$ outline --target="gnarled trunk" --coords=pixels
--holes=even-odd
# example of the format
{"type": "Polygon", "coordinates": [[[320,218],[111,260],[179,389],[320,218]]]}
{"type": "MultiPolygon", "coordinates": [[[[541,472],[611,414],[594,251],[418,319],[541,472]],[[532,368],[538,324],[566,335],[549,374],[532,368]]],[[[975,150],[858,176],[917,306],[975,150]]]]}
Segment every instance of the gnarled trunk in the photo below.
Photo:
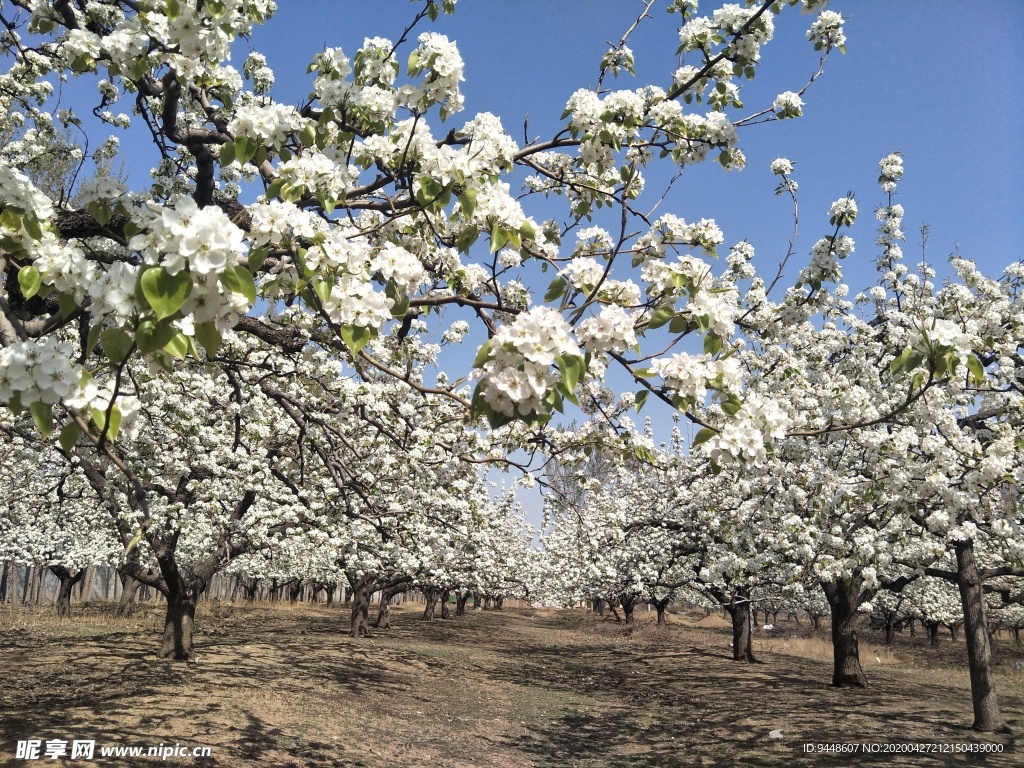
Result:
{"type": "Polygon", "coordinates": [[[503,610],[503,606],[505,597],[503,594],[494,598],[494,603],[493,610],[499,611],[503,610]]]}
{"type": "Polygon", "coordinates": [[[624,615],[625,621],[628,624],[634,621],[635,598],[627,596],[623,596],[620,600],[624,615]]]}
{"type": "Polygon", "coordinates": [[[425,600],[425,607],[421,619],[424,621],[433,621],[434,614],[438,597],[438,591],[433,588],[424,588],[423,592],[425,600]]]}
{"type": "Polygon", "coordinates": [[[465,612],[466,605],[469,597],[468,592],[457,596],[456,617],[464,616],[465,612]]]}
{"type": "Polygon", "coordinates": [[[657,625],[663,625],[667,623],[667,617],[666,610],[669,603],[669,598],[653,602],[657,612],[657,625]]]}
{"type": "Polygon", "coordinates": [[[118,603],[117,615],[123,617],[128,617],[133,613],[136,603],[136,597],[142,583],[126,573],[119,572],[118,575],[122,585],[121,594],[118,603]]]}
{"type": "Polygon", "coordinates": [[[440,599],[441,609],[441,619],[451,619],[450,602],[450,594],[449,590],[444,590],[441,595],[440,599]]]}
{"type": "Polygon", "coordinates": [[[182,661],[189,661],[195,659],[194,638],[194,624],[197,601],[202,590],[180,578],[168,585],[166,594],[167,604],[162,642],[159,657],[182,661]]]}
{"type": "Polygon", "coordinates": [[[732,627],[732,653],[734,661],[745,661],[751,663],[758,663],[752,649],[752,613],[748,596],[741,592],[736,595],[733,602],[725,606],[730,616],[732,627]]]}
{"type": "Polygon", "coordinates": [[[956,542],[955,549],[957,561],[957,578],[964,614],[964,626],[967,643],[974,721],[972,729],[983,732],[1002,731],[1006,728],[1001,716],[992,669],[992,650],[987,629],[982,581],[977,565],[973,540],[956,542]]]}
{"type": "Polygon", "coordinates": [[[357,578],[354,573],[347,576],[351,587],[351,608],[350,637],[360,637],[369,635],[369,619],[368,619],[370,599],[373,589],[373,580],[368,574],[357,578]]]}
{"type": "Polygon", "coordinates": [[[822,582],[822,587],[830,606],[832,623],[831,633],[833,646],[834,667],[832,685],[838,687],[867,687],[867,681],[859,660],[859,643],[856,630],[857,610],[861,604],[862,577],[856,572],[849,580],[839,580],[828,582],[822,582]]]}
{"type": "Polygon", "coordinates": [[[56,611],[58,617],[65,618],[71,616],[71,597],[74,586],[81,581],[84,575],[84,570],[78,570],[75,574],[62,566],[50,566],[49,570],[58,578],[59,586],[56,601],[56,611]]]}

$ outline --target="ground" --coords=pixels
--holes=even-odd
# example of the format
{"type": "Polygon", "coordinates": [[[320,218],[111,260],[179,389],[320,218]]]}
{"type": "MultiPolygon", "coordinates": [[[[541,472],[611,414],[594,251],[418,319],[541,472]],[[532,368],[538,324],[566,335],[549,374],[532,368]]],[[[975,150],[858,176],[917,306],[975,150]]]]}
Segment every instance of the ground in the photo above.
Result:
{"type": "Polygon", "coordinates": [[[361,641],[346,637],[339,608],[275,606],[250,607],[204,603],[197,618],[197,664],[157,659],[159,616],[155,605],[130,620],[116,619],[106,604],[78,608],[73,619],[59,622],[47,611],[0,607],[0,765],[153,765],[160,759],[99,757],[99,746],[210,746],[212,757],[164,760],[171,765],[324,768],[329,766],[493,768],[640,768],[644,766],[1012,766],[1024,764],[1024,654],[1005,637],[1000,644],[998,685],[1011,734],[985,735],[970,732],[971,712],[964,646],[945,637],[938,649],[928,647],[924,638],[899,637],[892,648],[872,643],[868,632],[861,653],[871,685],[867,690],[840,690],[830,687],[830,650],[823,632],[781,621],[770,634],[758,629],[756,649],[765,663],[754,665],[731,661],[728,626],[716,615],[679,612],[667,628],[655,627],[646,611],[630,629],[581,611],[515,609],[423,623],[413,609],[394,609],[393,628],[361,641]],[[17,740],[95,739],[95,760],[16,760],[17,740]],[[857,745],[933,745],[927,749],[1003,748],[1003,753],[837,754],[806,751],[806,743],[857,745]]]}

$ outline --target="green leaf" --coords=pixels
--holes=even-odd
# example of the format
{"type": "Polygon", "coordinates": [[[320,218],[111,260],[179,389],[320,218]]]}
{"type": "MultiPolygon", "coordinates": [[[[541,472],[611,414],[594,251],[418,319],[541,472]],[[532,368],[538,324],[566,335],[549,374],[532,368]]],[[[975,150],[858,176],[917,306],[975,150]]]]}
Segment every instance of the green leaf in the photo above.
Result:
{"type": "Polygon", "coordinates": [[[250,274],[255,275],[259,270],[269,254],[269,250],[265,247],[261,247],[250,250],[248,258],[248,267],[250,274]]]}
{"type": "Polygon", "coordinates": [[[232,143],[227,143],[220,146],[219,160],[222,166],[227,166],[231,164],[235,161],[236,157],[235,145],[232,143]]]}
{"type": "Polygon", "coordinates": [[[91,327],[87,339],[85,351],[87,355],[92,354],[95,349],[100,338],[101,333],[103,330],[103,325],[98,324],[91,327]]]}
{"type": "Polygon", "coordinates": [[[387,284],[385,290],[387,297],[393,301],[391,312],[392,316],[396,318],[404,318],[408,311],[410,304],[410,300],[407,294],[400,290],[394,280],[390,279],[387,284]]]}
{"type": "Polygon", "coordinates": [[[913,348],[907,348],[889,364],[890,375],[896,375],[906,367],[909,359],[913,353],[913,348]]]}
{"type": "Polygon", "coordinates": [[[147,355],[165,346],[178,332],[168,321],[157,323],[150,319],[144,319],[139,324],[136,330],[136,344],[141,354],[147,355]]]}
{"type": "Polygon", "coordinates": [[[693,440],[691,447],[696,447],[707,442],[717,434],[717,432],[710,428],[703,428],[698,431],[693,440]]]}
{"type": "Polygon", "coordinates": [[[42,282],[41,275],[38,269],[33,266],[29,265],[21,268],[18,273],[18,281],[22,294],[26,299],[32,297],[38,292],[42,282]]]}
{"type": "Polygon", "coordinates": [[[354,359],[359,352],[374,336],[374,331],[369,328],[361,326],[345,325],[341,327],[341,335],[343,340],[348,347],[354,359]]]}
{"type": "Polygon", "coordinates": [[[686,333],[690,327],[688,318],[683,315],[677,315],[672,318],[669,324],[669,331],[674,334],[686,333]]]}
{"type": "Polygon", "coordinates": [[[649,325],[650,329],[655,329],[665,325],[675,316],[675,311],[674,304],[670,303],[666,303],[659,306],[652,315],[649,325]]]}
{"type": "Polygon", "coordinates": [[[284,179],[278,177],[267,186],[266,197],[269,200],[279,197],[281,194],[282,189],[285,183],[284,179]]]}
{"type": "Polygon", "coordinates": [[[112,217],[113,213],[110,207],[104,203],[95,201],[88,204],[87,209],[93,217],[101,226],[105,226],[109,222],[112,217]]]}
{"type": "Polygon", "coordinates": [[[649,395],[649,390],[642,390],[636,394],[634,402],[634,406],[638,414],[645,404],[649,395]]]}
{"type": "Polygon", "coordinates": [[[579,355],[562,355],[557,358],[556,362],[568,393],[573,393],[582,375],[585,371],[585,361],[583,357],[579,355]]]}
{"type": "Polygon", "coordinates": [[[116,439],[120,427],[122,416],[120,411],[116,405],[111,409],[109,428],[107,424],[106,411],[98,408],[92,408],[91,412],[94,422],[101,433],[106,429],[107,438],[112,441],[116,439]]]}
{"type": "Polygon", "coordinates": [[[560,298],[566,290],[567,282],[563,277],[556,277],[550,284],[547,291],[544,296],[544,302],[552,302],[560,298]]]}
{"type": "Polygon", "coordinates": [[[103,351],[112,363],[121,363],[127,358],[134,344],[134,340],[131,335],[120,328],[110,328],[103,332],[101,337],[102,341],[103,351]]]}
{"type": "Polygon", "coordinates": [[[63,318],[66,319],[76,310],[78,306],[73,296],[62,293],[58,295],[58,304],[63,318]]]}
{"type": "Polygon", "coordinates": [[[163,319],[174,315],[186,301],[192,290],[192,279],[186,270],[182,270],[173,276],[162,267],[153,267],[143,272],[139,278],[142,291],[147,301],[156,313],[158,319],[163,319]]]}
{"type": "Polygon", "coordinates": [[[457,250],[462,253],[467,253],[473,244],[479,237],[480,231],[476,226],[469,226],[459,236],[457,242],[457,250]]]}
{"type": "Polygon", "coordinates": [[[237,265],[232,265],[227,267],[221,275],[221,281],[230,291],[244,295],[251,305],[256,302],[256,288],[253,277],[247,269],[237,265]]]}
{"type": "Polygon", "coordinates": [[[491,236],[490,253],[495,253],[503,247],[507,241],[508,237],[507,231],[496,222],[492,227],[490,235],[491,236]]]}
{"type": "Polygon", "coordinates": [[[195,336],[206,352],[208,357],[215,355],[222,342],[221,335],[214,322],[209,321],[200,323],[195,326],[195,336]]]}
{"type": "Polygon", "coordinates": [[[473,368],[482,368],[490,357],[493,343],[493,339],[488,339],[478,350],[473,362],[473,368]]]}
{"type": "Polygon", "coordinates": [[[972,353],[967,357],[967,366],[970,374],[977,385],[979,385],[984,381],[985,373],[983,364],[977,356],[972,353]]]}
{"type": "Polygon", "coordinates": [[[722,338],[713,332],[708,332],[704,338],[704,353],[712,356],[717,354],[722,349],[723,343],[722,338]]]}
{"type": "Polygon", "coordinates": [[[38,220],[35,216],[27,215],[23,219],[23,225],[26,231],[33,239],[38,241],[42,239],[42,230],[38,220]]]}
{"type": "Polygon", "coordinates": [[[49,436],[52,432],[54,427],[52,410],[52,406],[39,401],[34,401],[29,407],[33,420],[41,433],[45,437],[49,436]]]}
{"type": "Polygon", "coordinates": [[[170,341],[165,344],[163,348],[166,352],[179,359],[184,359],[189,351],[189,345],[187,337],[181,333],[177,333],[170,341]]]}
{"type": "Polygon", "coordinates": [[[472,217],[477,205],[477,190],[473,189],[467,189],[458,197],[463,214],[467,219],[472,217]]]}
{"type": "Polygon", "coordinates": [[[126,556],[139,544],[143,536],[143,532],[140,529],[129,542],[126,546],[123,554],[126,556]]]}
{"type": "Polygon", "coordinates": [[[254,157],[258,148],[257,141],[253,138],[244,136],[235,138],[234,147],[236,158],[240,163],[244,164],[254,157]]]}
{"type": "Polygon", "coordinates": [[[729,416],[732,417],[736,415],[742,406],[742,402],[734,395],[731,395],[728,400],[724,401],[721,406],[723,411],[729,416]]]}
{"type": "Polygon", "coordinates": [[[304,147],[309,147],[313,145],[316,139],[316,130],[312,124],[307,123],[299,133],[299,140],[304,147]]]}
{"type": "Polygon", "coordinates": [[[312,284],[316,295],[320,300],[321,303],[325,305],[329,303],[332,290],[332,285],[326,281],[315,277],[312,284]]]}
{"type": "Polygon", "coordinates": [[[82,429],[74,422],[69,422],[62,430],[59,438],[59,442],[64,451],[70,453],[82,435],[82,429]]]}

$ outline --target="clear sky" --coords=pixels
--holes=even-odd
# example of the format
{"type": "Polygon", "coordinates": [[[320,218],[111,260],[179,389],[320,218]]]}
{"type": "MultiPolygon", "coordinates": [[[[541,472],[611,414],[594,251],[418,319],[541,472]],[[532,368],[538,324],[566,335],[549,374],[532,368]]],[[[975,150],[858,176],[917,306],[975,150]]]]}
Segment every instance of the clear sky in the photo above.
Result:
{"type": "MultiPolygon", "coordinates": [[[[798,257],[826,230],[829,203],[852,189],[868,215],[882,199],[876,183],[879,159],[893,150],[904,152],[906,172],[899,196],[907,211],[908,255],[915,252],[920,224],[930,224],[929,259],[942,262],[955,247],[993,273],[1022,256],[1024,169],[1024,57],[1024,1],[986,0],[970,3],[937,0],[835,0],[828,6],[847,17],[847,53],[831,55],[824,76],[807,91],[803,118],[743,129],[741,146],[750,164],[743,172],[726,173],[715,163],[688,171],[662,209],[690,218],[714,217],[726,233],[727,244],[746,238],[757,247],[759,267],[766,272],[785,250],[792,224],[786,203],[770,194],[775,185],[767,165],[779,155],[793,159],[800,188],[802,237],[798,257]]],[[[449,121],[457,126],[478,111],[493,111],[520,143],[527,114],[530,138],[549,136],[561,125],[559,117],[568,97],[577,88],[593,86],[606,41],[618,39],[642,7],[640,0],[514,0],[460,0],[454,17],[441,17],[433,27],[457,41],[465,62],[466,110],[449,121]]],[[[266,54],[279,79],[275,95],[291,104],[310,90],[305,68],[311,55],[326,43],[354,54],[366,35],[396,38],[419,6],[403,0],[378,0],[372,3],[284,3],[267,27],[254,33],[252,44],[266,54]]],[[[776,19],[776,39],[764,49],[759,77],[744,89],[744,102],[753,111],[767,106],[780,91],[799,89],[817,66],[817,56],[803,35],[814,17],[789,8],[776,19]]],[[[605,82],[612,87],[632,88],[647,82],[667,84],[676,64],[678,15],[668,15],[661,1],[631,39],[639,75],[605,82]]],[[[872,282],[874,218],[863,214],[853,233],[859,247],[847,265],[852,289],[872,282]]],[[[719,3],[703,2],[701,11],[710,13],[719,3]]]]}

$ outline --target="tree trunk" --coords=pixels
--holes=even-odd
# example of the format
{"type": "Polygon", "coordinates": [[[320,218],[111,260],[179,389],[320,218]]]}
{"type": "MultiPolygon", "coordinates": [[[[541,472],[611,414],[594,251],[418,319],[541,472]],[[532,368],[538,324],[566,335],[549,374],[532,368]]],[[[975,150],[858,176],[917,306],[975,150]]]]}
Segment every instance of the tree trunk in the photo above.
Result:
{"type": "Polygon", "coordinates": [[[954,622],[949,625],[949,629],[951,637],[951,639],[954,643],[959,641],[959,629],[961,625],[959,622],[954,622]]]}
{"type": "Polygon", "coordinates": [[[59,585],[56,602],[56,606],[57,616],[63,618],[70,617],[71,613],[71,597],[74,586],[81,581],[84,575],[84,570],[79,570],[74,574],[66,568],[62,566],[50,566],[50,570],[58,579],[59,585]]]}
{"type": "Polygon", "coordinates": [[[939,622],[931,621],[926,621],[925,625],[928,631],[931,646],[939,646],[939,622]]]}
{"type": "Polygon", "coordinates": [[[499,611],[503,610],[503,606],[505,597],[503,594],[494,598],[493,610],[499,611]]]}
{"type": "Polygon", "coordinates": [[[666,609],[669,602],[668,598],[663,599],[654,603],[657,613],[657,625],[665,625],[667,621],[666,609]]]}
{"type": "Polygon", "coordinates": [[[194,642],[194,624],[196,605],[199,596],[191,587],[181,584],[167,595],[167,603],[161,649],[159,654],[160,658],[169,658],[180,661],[190,661],[195,657],[194,642]]]}
{"type": "Polygon", "coordinates": [[[433,621],[435,609],[438,598],[437,590],[433,588],[424,588],[423,591],[425,602],[425,606],[422,618],[423,621],[433,621]]]}
{"type": "Polygon", "coordinates": [[[832,685],[838,687],[867,687],[867,681],[859,660],[859,645],[855,626],[858,609],[862,601],[861,589],[862,577],[856,572],[849,581],[839,580],[832,582],[822,582],[822,587],[830,606],[832,623],[831,633],[833,646],[834,666],[832,685]]]}
{"type": "Polygon", "coordinates": [[[297,580],[289,585],[289,602],[293,604],[298,602],[304,586],[302,580],[297,580]]]}
{"type": "Polygon", "coordinates": [[[745,661],[751,663],[758,663],[752,649],[752,613],[749,600],[745,594],[738,592],[734,602],[725,606],[730,616],[732,625],[732,653],[734,661],[745,661]]]}
{"type": "Polygon", "coordinates": [[[964,626],[967,643],[974,721],[972,729],[983,732],[1002,731],[1006,729],[1000,712],[992,668],[992,651],[986,623],[985,604],[981,577],[977,566],[973,540],[956,542],[957,577],[964,615],[964,626]]]}
{"type": "Polygon", "coordinates": [[[884,627],[885,631],[885,643],[888,645],[892,645],[894,641],[895,629],[895,617],[890,613],[886,613],[885,618],[885,623],[884,627]]]}
{"type": "Polygon", "coordinates": [[[444,590],[441,595],[440,601],[441,603],[441,619],[451,619],[450,602],[450,594],[449,590],[444,590]]]}
{"type": "Polygon", "coordinates": [[[465,610],[467,602],[469,597],[468,593],[457,595],[457,602],[456,615],[457,617],[465,615],[465,610]]]}
{"type": "Polygon", "coordinates": [[[15,590],[16,578],[17,572],[16,567],[13,561],[5,561],[3,565],[2,573],[0,573],[0,603],[12,603],[15,590]]]}
{"type": "Polygon", "coordinates": [[[354,637],[369,636],[369,619],[368,619],[370,599],[373,589],[373,579],[367,575],[357,578],[352,573],[348,576],[351,587],[351,615],[349,636],[354,637]]]}
{"type": "Polygon", "coordinates": [[[134,610],[136,603],[136,597],[142,583],[128,574],[120,573],[118,575],[122,585],[121,593],[118,604],[117,615],[121,617],[126,617],[131,615],[134,610]]]}
{"type": "Polygon", "coordinates": [[[84,575],[80,583],[80,588],[79,601],[84,603],[91,600],[93,594],[97,570],[96,566],[87,566],[84,570],[84,575]]]}
{"type": "Polygon", "coordinates": [[[386,629],[390,628],[390,598],[385,591],[382,595],[377,616],[372,626],[379,629],[386,629]]]}
{"type": "Polygon", "coordinates": [[[633,598],[626,597],[620,600],[624,615],[625,621],[628,624],[634,622],[634,614],[635,602],[633,598]]]}

